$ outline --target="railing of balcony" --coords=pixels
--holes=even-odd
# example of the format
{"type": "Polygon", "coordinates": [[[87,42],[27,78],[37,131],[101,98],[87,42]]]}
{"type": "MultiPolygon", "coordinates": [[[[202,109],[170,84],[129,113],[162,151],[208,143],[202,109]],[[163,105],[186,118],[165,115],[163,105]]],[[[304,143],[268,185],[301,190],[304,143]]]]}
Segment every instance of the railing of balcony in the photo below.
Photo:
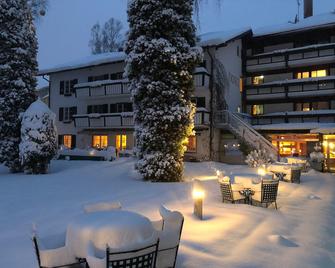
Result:
{"type": "Polygon", "coordinates": [[[294,61],[307,59],[327,57],[331,56],[335,56],[335,44],[331,43],[333,44],[318,45],[286,50],[269,53],[260,54],[260,55],[249,56],[246,63],[247,67],[270,64],[279,63],[285,63],[288,65],[289,62],[294,61]]]}
{"type": "Polygon", "coordinates": [[[289,115],[289,114],[274,116],[261,116],[253,117],[252,120],[252,125],[266,125],[273,124],[294,123],[335,123],[335,114],[330,114],[324,113],[326,114],[311,114],[301,115],[303,114],[297,115],[289,115]]]}
{"type": "Polygon", "coordinates": [[[254,86],[250,86],[246,88],[246,96],[269,95],[273,94],[284,93],[286,98],[296,93],[320,92],[319,93],[323,91],[326,95],[328,91],[330,95],[333,94],[333,90],[335,90],[335,77],[331,79],[319,79],[316,81],[301,81],[291,82],[284,84],[261,85],[256,87],[254,86]]]}
{"type": "MultiPolygon", "coordinates": [[[[129,127],[134,127],[134,121],[132,113],[126,113],[122,114],[118,113],[119,114],[93,114],[77,115],[73,116],[75,121],[75,127],[82,128],[108,128],[129,127]]],[[[205,111],[200,111],[196,113],[194,120],[195,122],[195,126],[205,125],[209,125],[209,113],[205,111]]]]}

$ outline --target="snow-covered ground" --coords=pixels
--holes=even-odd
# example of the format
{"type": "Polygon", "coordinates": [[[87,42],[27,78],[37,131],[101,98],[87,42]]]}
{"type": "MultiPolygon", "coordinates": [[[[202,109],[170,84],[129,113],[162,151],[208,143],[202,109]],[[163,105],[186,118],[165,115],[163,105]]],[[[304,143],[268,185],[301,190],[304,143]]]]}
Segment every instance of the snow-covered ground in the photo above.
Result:
{"type": "Polygon", "coordinates": [[[215,175],[216,168],[224,170],[228,173],[251,173],[249,168],[238,166],[232,166],[210,162],[186,164],[185,180],[189,181],[193,178],[203,179],[206,190],[205,211],[205,221],[199,221],[192,216],[191,182],[165,184],[144,182],[140,180],[133,168],[134,162],[130,159],[121,159],[114,162],[52,161],[51,174],[37,176],[20,174],[16,175],[9,174],[4,167],[0,167],[0,267],[7,268],[37,267],[32,244],[30,240],[31,224],[35,222],[40,233],[47,234],[64,230],[71,219],[82,212],[83,205],[93,202],[120,200],[124,209],[140,212],[152,219],[159,219],[158,207],[162,203],[173,209],[181,211],[185,216],[185,224],[178,261],[178,267],[237,267],[241,268],[278,267],[296,268],[327,267],[335,267],[335,176],[312,171],[302,175],[302,185],[280,183],[278,202],[279,210],[241,205],[222,204],[219,189],[215,175]]]}

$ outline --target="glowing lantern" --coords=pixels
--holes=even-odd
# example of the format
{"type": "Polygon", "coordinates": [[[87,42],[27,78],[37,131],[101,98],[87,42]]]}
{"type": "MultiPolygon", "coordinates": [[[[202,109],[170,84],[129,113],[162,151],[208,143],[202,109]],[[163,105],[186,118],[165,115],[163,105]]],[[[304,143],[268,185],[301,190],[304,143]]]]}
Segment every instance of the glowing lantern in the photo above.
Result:
{"type": "Polygon", "coordinates": [[[205,192],[199,180],[194,180],[193,184],[193,188],[192,195],[194,202],[194,215],[200,219],[201,221],[203,218],[203,203],[205,195],[205,192]]]}

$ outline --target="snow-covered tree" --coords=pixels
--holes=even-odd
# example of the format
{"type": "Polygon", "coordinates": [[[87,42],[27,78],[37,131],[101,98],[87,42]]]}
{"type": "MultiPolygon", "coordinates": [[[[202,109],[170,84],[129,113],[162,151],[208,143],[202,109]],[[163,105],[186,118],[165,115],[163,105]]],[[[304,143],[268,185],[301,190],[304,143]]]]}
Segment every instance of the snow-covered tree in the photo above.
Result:
{"type": "Polygon", "coordinates": [[[126,72],[131,81],[131,88],[134,105],[135,131],[139,161],[136,167],[145,180],[160,181],[178,181],[182,180],[183,164],[183,158],[185,150],[185,142],[192,133],[195,108],[191,101],[191,97],[194,89],[193,80],[193,72],[196,65],[201,61],[202,53],[201,49],[196,47],[195,27],[192,20],[193,6],[193,0],[160,0],[132,0],[128,7],[128,18],[130,26],[129,38],[126,45],[127,61],[126,72]]]}
{"type": "Polygon", "coordinates": [[[252,151],[248,154],[246,159],[245,162],[247,163],[249,167],[257,168],[258,167],[266,166],[274,162],[275,160],[273,156],[274,155],[270,155],[263,149],[259,149],[261,150],[256,150],[252,151]]]}
{"type": "Polygon", "coordinates": [[[32,19],[31,12],[26,0],[1,0],[0,3],[0,162],[4,163],[13,172],[18,172],[22,170],[19,159],[20,127],[20,122],[19,115],[27,109],[31,103],[36,100],[35,94],[37,66],[36,56],[37,50],[37,43],[35,34],[35,30],[32,19]]]}
{"type": "Polygon", "coordinates": [[[57,133],[55,123],[55,115],[40,99],[31,104],[22,117],[21,133],[20,154],[21,163],[25,172],[31,174],[42,174],[47,173],[49,161],[57,154],[57,133]]]}
{"type": "Polygon", "coordinates": [[[29,5],[30,6],[32,15],[34,19],[38,19],[42,16],[44,16],[48,7],[49,0],[27,0],[29,5]]]}

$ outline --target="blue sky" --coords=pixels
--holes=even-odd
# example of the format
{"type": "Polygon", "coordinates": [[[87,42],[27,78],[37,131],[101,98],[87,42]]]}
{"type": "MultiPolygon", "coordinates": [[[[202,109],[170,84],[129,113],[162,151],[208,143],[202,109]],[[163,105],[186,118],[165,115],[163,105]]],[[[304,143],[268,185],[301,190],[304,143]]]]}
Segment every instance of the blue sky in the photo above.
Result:
{"type": "MultiPolygon", "coordinates": [[[[88,44],[90,36],[90,29],[94,23],[98,22],[103,23],[111,17],[117,18],[122,22],[127,29],[127,16],[126,12],[127,4],[127,0],[50,0],[50,4],[49,9],[46,15],[37,25],[37,31],[39,43],[39,49],[38,60],[41,69],[63,63],[89,55],[90,51],[88,44]]],[[[200,28],[197,30],[201,33],[216,31],[227,29],[235,29],[247,26],[256,27],[284,23],[294,18],[297,11],[297,7],[296,0],[221,0],[222,4],[218,7],[217,0],[204,0],[201,6],[200,21],[200,28]]],[[[331,11],[335,9],[335,0],[314,0],[314,13],[318,14],[331,11]]]]}

